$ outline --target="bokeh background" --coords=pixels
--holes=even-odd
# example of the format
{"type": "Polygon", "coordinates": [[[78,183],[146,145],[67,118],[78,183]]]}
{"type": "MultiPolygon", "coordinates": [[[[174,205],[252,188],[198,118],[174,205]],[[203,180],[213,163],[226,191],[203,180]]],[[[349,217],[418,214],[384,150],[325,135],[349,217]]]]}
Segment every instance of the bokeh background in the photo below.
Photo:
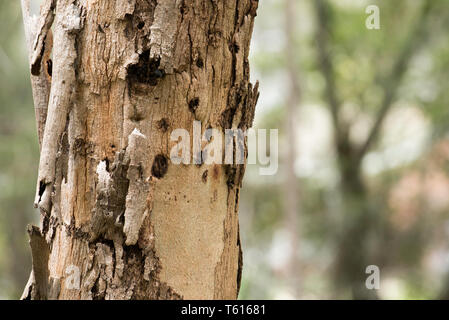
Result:
{"type": "MultiPolygon", "coordinates": [[[[240,299],[449,299],[449,105],[449,1],[443,0],[260,0],[251,51],[252,81],[260,80],[261,90],[255,124],[256,128],[279,129],[279,172],[273,176],[260,176],[256,165],[249,165],[244,182],[240,212],[242,242],[244,247],[244,268],[240,299]],[[365,26],[367,5],[379,5],[381,30],[368,30],[365,26]],[[366,290],[366,268],[369,264],[379,266],[381,279],[379,290],[366,290]]],[[[0,0],[0,299],[18,299],[29,275],[31,261],[25,229],[27,224],[37,222],[38,214],[32,207],[39,155],[20,6],[20,0],[0,0]]]]}

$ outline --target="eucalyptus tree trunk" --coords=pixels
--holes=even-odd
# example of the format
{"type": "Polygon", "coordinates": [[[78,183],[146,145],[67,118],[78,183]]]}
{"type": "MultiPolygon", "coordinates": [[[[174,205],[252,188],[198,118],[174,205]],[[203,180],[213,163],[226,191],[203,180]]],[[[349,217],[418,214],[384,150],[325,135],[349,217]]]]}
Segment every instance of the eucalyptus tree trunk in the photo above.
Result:
{"type": "Polygon", "coordinates": [[[195,121],[201,121],[201,129],[248,129],[252,123],[259,90],[249,82],[248,52],[258,0],[45,0],[38,20],[29,17],[27,1],[22,0],[29,47],[35,108],[39,110],[38,129],[43,134],[35,204],[41,215],[40,227],[29,227],[33,264],[33,270],[22,298],[40,299],[235,299],[239,290],[242,261],[238,219],[239,192],[246,165],[192,164],[176,165],[170,161],[170,152],[177,142],[171,140],[171,132],[177,128],[187,129],[193,137],[195,121]]]}

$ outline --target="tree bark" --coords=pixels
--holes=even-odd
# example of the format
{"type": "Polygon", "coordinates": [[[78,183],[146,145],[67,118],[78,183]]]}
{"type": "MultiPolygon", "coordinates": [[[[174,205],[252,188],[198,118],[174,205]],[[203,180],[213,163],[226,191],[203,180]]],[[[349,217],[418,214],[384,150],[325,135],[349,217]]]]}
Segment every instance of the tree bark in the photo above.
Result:
{"type": "Polygon", "coordinates": [[[248,129],[252,124],[259,88],[249,82],[249,47],[258,0],[45,0],[30,55],[32,77],[40,77],[51,25],[53,32],[53,59],[48,109],[43,137],[35,204],[41,214],[41,226],[29,228],[33,260],[33,271],[22,298],[42,299],[236,299],[239,290],[242,261],[238,219],[239,196],[245,165],[176,165],[169,161],[170,151],[177,142],[170,139],[171,131],[178,128],[187,129],[192,137],[194,120],[201,121],[203,131],[208,128],[227,129],[248,129]]]}

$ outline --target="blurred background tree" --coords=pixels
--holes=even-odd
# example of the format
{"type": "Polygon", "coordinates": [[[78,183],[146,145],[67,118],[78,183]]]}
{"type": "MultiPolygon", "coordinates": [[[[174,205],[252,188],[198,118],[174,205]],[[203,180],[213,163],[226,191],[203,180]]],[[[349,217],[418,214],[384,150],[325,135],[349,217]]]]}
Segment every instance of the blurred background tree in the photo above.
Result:
{"type": "Polygon", "coordinates": [[[256,125],[261,128],[280,128],[282,162],[278,176],[261,179],[255,170],[247,175],[241,215],[246,253],[242,298],[400,298],[427,298],[448,296],[445,279],[449,264],[447,241],[449,236],[448,209],[449,176],[447,170],[447,129],[448,54],[449,43],[446,33],[449,21],[449,5],[441,0],[356,1],[326,0],[295,1],[296,26],[291,30],[283,28],[290,1],[264,0],[260,9],[252,51],[254,77],[261,80],[261,97],[256,125]],[[282,223],[291,215],[283,186],[290,184],[289,149],[297,150],[294,163],[297,193],[296,224],[298,239],[291,241],[291,228],[282,223]],[[296,101],[296,142],[290,138],[290,130],[284,119],[291,119],[292,65],[299,79],[300,94],[296,101]],[[377,291],[366,290],[366,267],[376,264],[381,269],[381,289],[377,291]],[[365,26],[367,5],[376,5],[380,8],[381,30],[368,30],[365,26]],[[292,247],[298,259],[296,273],[302,286],[298,289],[289,271],[292,247]],[[294,60],[284,51],[293,45],[295,52],[294,60]]]}
{"type": "MultiPolygon", "coordinates": [[[[240,212],[244,250],[244,265],[241,299],[378,298],[382,299],[449,298],[449,107],[449,39],[446,33],[449,26],[449,4],[444,0],[262,0],[256,22],[251,58],[253,78],[261,81],[261,95],[255,122],[257,128],[280,129],[280,166],[277,176],[259,176],[257,166],[249,166],[244,183],[240,212]],[[367,265],[378,265],[381,273],[381,289],[369,292],[365,286],[367,265]],[[381,30],[368,30],[365,26],[367,5],[379,5],[381,30]]],[[[39,220],[32,207],[38,160],[38,147],[19,0],[8,0],[0,2],[0,190],[0,298],[18,298],[29,275],[30,258],[25,230],[26,224],[39,220]]]]}
{"type": "Polygon", "coordinates": [[[33,108],[25,43],[20,6],[20,1],[14,0],[0,1],[0,106],[0,241],[0,298],[19,298],[29,276],[31,268],[31,259],[26,231],[26,224],[39,221],[37,215],[32,206],[38,162],[39,151],[33,108]]]}

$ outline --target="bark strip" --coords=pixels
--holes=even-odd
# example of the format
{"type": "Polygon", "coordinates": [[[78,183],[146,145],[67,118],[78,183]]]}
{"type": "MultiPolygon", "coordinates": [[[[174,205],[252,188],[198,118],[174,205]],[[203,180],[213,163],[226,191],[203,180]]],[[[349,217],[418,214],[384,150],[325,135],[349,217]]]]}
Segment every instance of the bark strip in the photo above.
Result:
{"type": "MultiPolygon", "coordinates": [[[[73,94],[76,87],[76,66],[75,64],[77,56],[76,41],[76,35],[81,28],[81,9],[68,0],[58,0],[56,8],[56,12],[57,16],[54,34],[54,40],[55,44],[53,52],[54,60],[54,75],[50,95],[50,99],[47,118],[43,140],[39,169],[37,189],[35,200],[35,207],[38,207],[45,212],[49,214],[51,207],[51,198],[54,186],[56,169],[55,167],[59,145],[65,128],[69,110],[73,103],[74,99],[73,94]]],[[[44,21],[42,29],[39,33],[35,47],[35,53],[32,60],[33,65],[40,61],[38,52],[40,47],[43,46],[43,39],[46,32],[51,26],[52,18],[48,17],[52,15],[47,12],[42,20],[44,21]]],[[[52,7],[53,3],[51,3],[49,11],[52,7]]]]}
{"type": "MultiPolygon", "coordinates": [[[[44,51],[42,57],[42,62],[39,66],[40,68],[38,76],[31,74],[31,82],[35,112],[36,121],[39,143],[40,148],[42,145],[43,135],[46,121],[48,104],[51,86],[52,65],[52,61],[50,57],[53,45],[53,36],[51,30],[48,30],[46,37],[45,36],[44,51]]],[[[34,39],[36,38],[36,31],[38,27],[38,17],[30,15],[29,0],[21,0],[23,19],[30,66],[32,63],[34,49],[33,48],[34,39]]]]}

